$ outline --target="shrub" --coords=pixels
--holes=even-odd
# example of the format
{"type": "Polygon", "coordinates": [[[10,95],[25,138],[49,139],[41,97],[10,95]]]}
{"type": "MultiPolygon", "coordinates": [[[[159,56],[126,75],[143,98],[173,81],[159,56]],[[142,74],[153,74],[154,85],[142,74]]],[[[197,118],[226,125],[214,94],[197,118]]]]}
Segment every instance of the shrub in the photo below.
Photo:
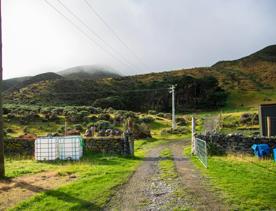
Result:
{"type": "Polygon", "coordinates": [[[45,115],[45,119],[49,121],[55,121],[59,119],[57,114],[55,113],[50,113],[52,114],[47,114],[45,115]]]}
{"type": "Polygon", "coordinates": [[[110,121],[112,119],[110,115],[108,114],[99,114],[98,117],[99,121],[100,120],[110,121]]]}
{"type": "Polygon", "coordinates": [[[24,134],[25,133],[29,133],[30,132],[28,127],[26,125],[23,129],[24,134]]]}
{"type": "Polygon", "coordinates": [[[151,136],[151,132],[149,128],[146,124],[142,123],[143,124],[134,124],[133,131],[132,131],[134,139],[138,139],[149,138],[153,137],[151,136]]]}
{"type": "Polygon", "coordinates": [[[34,112],[31,112],[27,113],[23,118],[22,116],[22,120],[29,123],[30,122],[35,121],[39,119],[40,119],[39,115],[34,112]]]}
{"type": "Polygon", "coordinates": [[[149,116],[144,116],[146,117],[142,117],[138,120],[142,123],[151,123],[155,121],[155,119],[153,117],[149,116]]]}
{"type": "Polygon", "coordinates": [[[159,117],[166,118],[167,119],[171,119],[171,114],[169,113],[163,113],[161,112],[156,115],[159,117]]]}
{"type": "Polygon", "coordinates": [[[259,123],[259,119],[257,114],[255,113],[243,113],[240,118],[240,123],[243,124],[248,125],[253,124],[257,124],[259,123]]]}
{"type": "Polygon", "coordinates": [[[158,113],[154,110],[150,110],[149,109],[148,114],[155,115],[158,113]]]}
{"type": "Polygon", "coordinates": [[[189,133],[189,129],[185,127],[177,127],[177,128],[173,130],[174,129],[164,129],[161,131],[161,135],[172,134],[182,135],[187,134],[189,133]]]}
{"type": "Polygon", "coordinates": [[[98,131],[102,130],[111,129],[112,128],[112,124],[111,126],[110,122],[104,120],[100,120],[95,123],[96,129],[98,131]]]}
{"type": "Polygon", "coordinates": [[[59,132],[57,133],[64,134],[65,130],[64,126],[63,126],[59,127],[60,128],[56,131],[59,132]]]}
{"type": "Polygon", "coordinates": [[[108,97],[95,100],[95,102],[93,104],[94,106],[104,108],[109,108],[111,107],[115,109],[122,109],[126,106],[125,105],[123,101],[124,99],[119,96],[112,96],[108,97]]]}
{"type": "Polygon", "coordinates": [[[177,117],[176,120],[177,125],[182,126],[186,126],[187,124],[187,123],[186,119],[181,117],[177,117]]]}
{"type": "Polygon", "coordinates": [[[7,116],[7,119],[11,120],[16,118],[17,117],[13,114],[9,113],[7,116]]]}
{"type": "Polygon", "coordinates": [[[6,131],[8,133],[14,133],[14,130],[10,128],[7,128],[6,131]]]}
{"type": "Polygon", "coordinates": [[[74,124],[74,129],[75,129],[81,132],[84,130],[82,126],[83,125],[77,124],[75,126],[74,124]]]}

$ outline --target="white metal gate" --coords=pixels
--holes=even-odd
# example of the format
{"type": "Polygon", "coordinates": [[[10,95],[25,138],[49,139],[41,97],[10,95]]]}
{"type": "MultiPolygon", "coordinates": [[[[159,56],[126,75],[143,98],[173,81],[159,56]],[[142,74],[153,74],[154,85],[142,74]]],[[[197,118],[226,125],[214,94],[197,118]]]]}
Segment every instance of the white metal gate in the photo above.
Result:
{"type": "Polygon", "coordinates": [[[195,139],[195,153],[199,159],[206,168],[208,167],[208,157],[206,141],[196,138],[195,139]]]}

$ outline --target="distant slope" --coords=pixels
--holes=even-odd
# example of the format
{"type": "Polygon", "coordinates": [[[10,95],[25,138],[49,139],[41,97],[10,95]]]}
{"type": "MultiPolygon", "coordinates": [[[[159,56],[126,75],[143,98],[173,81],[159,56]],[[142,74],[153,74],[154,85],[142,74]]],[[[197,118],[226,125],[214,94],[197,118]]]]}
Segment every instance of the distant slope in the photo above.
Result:
{"type": "Polygon", "coordinates": [[[239,88],[239,85],[242,89],[249,90],[256,90],[265,89],[276,88],[276,45],[272,45],[265,48],[261,50],[246,57],[237,60],[229,61],[221,61],[212,66],[212,69],[225,75],[225,77],[230,81],[226,82],[232,84],[234,81],[240,82],[236,88],[239,88]]]}
{"type": "Polygon", "coordinates": [[[41,74],[31,77],[28,78],[30,79],[25,80],[21,81],[23,82],[18,83],[13,87],[9,90],[6,91],[12,92],[14,90],[19,90],[33,84],[38,83],[43,81],[52,80],[62,79],[63,77],[57,74],[52,72],[50,72],[41,74]]]}
{"type": "Polygon", "coordinates": [[[189,75],[195,77],[209,76],[213,76],[217,78],[221,86],[225,89],[229,91],[235,90],[254,91],[265,89],[276,89],[276,45],[272,45],[265,48],[246,57],[239,59],[231,61],[221,61],[210,67],[195,68],[187,69],[183,69],[166,72],[154,73],[132,76],[137,79],[143,81],[147,81],[159,79],[163,77],[179,76],[185,76],[189,75]]]}
{"type": "Polygon", "coordinates": [[[12,79],[3,80],[2,87],[3,91],[5,91],[14,87],[20,83],[22,83],[22,82],[30,79],[32,77],[27,76],[26,77],[10,78],[12,79]]]}
{"type": "Polygon", "coordinates": [[[62,71],[58,72],[58,73],[67,79],[74,80],[96,80],[100,79],[109,78],[120,77],[120,75],[113,70],[112,70],[109,68],[102,67],[96,66],[78,66],[62,71]]]}

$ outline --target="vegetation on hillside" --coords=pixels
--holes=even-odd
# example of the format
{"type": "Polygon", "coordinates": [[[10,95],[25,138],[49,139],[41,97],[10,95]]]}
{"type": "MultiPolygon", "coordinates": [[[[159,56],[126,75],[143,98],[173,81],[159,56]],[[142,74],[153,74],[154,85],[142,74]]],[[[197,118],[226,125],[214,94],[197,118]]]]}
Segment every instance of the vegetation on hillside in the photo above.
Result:
{"type": "Polygon", "coordinates": [[[5,93],[5,101],[11,103],[43,104],[52,105],[92,105],[105,108],[112,107],[116,109],[123,109],[137,111],[156,110],[166,112],[170,109],[170,96],[166,89],[173,84],[178,84],[176,92],[177,94],[177,104],[179,112],[188,111],[192,109],[210,108],[214,109],[223,106],[240,108],[241,107],[266,101],[272,101],[276,100],[276,96],[267,94],[275,92],[276,86],[276,61],[275,44],[241,59],[230,61],[222,61],[217,63],[211,67],[186,69],[173,71],[132,76],[108,78],[97,80],[82,80],[89,78],[86,71],[72,72],[64,75],[68,79],[63,79],[59,77],[48,77],[48,75],[43,74],[30,79],[18,85],[16,90],[11,90],[5,93]],[[238,99],[245,99],[243,96],[252,96],[246,98],[244,103],[238,103],[238,99]],[[230,97],[226,104],[226,92],[230,97]]]}
{"type": "Polygon", "coordinates": [[[195,109],[209,108],[214,109],[225,105],[227,95],[225,91],[219,87],[218,82],[214,77],[195,78],[188,76],[184,77],[164,77],[163,79],[146,82],[139,81],[131,77],[126,77],[93,81],[89,80],[60,80],[48,81],[40,83],[36,83],[19,90],[6,95],[5,98],[6,102],[16,103],[48,105],[92,105],[98,107],[119,109],[137,111],[143,111],[154,110],[168,112],[171,108],[171,96],[168,89],[171,84],[177,84],[176,93],[176,104],[179,112],[195,109]]]}

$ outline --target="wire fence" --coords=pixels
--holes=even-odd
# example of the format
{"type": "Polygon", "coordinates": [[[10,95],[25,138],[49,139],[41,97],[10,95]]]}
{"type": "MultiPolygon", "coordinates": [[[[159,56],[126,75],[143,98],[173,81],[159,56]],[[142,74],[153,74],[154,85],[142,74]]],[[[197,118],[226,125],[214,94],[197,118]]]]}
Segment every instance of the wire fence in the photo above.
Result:
{"type": "Polygon", "coordinates": [[[195,153],[198,158],[205,167],[208,168],[208,159],[207,146],[206,141],[196,138],[195,139],[195,153]]]}

